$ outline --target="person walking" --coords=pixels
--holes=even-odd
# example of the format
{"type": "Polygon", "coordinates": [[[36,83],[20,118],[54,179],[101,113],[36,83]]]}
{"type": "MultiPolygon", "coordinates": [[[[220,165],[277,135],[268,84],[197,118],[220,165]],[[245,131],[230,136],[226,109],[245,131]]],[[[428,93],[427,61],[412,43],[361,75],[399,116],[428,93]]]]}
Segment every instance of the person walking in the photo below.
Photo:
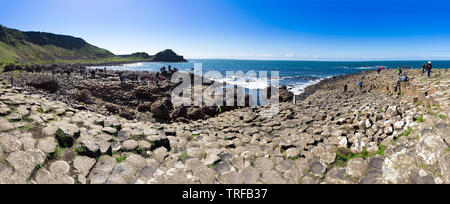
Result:
{"type": "Polygon", "coordinates": [[[432,65],[431,61],[429,61],[427,67],[427,77],[430,78],[431,77],[431,73],[432,65]]]}
{"type": "Polygon", "coordinates": [[[217,108],[217,114],[221,114],[222,113],[222,109],[221,105],[218,105],[217,108]]]}
{"type": "Polygon", "coordinates": [[[425,73],[426,68],[427,70],[427,65],[425,64],[423,64],[422,67],[422,77],[425,73]]]}

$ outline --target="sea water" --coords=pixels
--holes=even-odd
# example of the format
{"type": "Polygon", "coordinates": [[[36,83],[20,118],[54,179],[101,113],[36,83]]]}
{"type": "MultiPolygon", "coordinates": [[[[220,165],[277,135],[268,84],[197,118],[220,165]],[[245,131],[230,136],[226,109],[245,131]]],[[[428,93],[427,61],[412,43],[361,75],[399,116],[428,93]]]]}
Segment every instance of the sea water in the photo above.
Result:
{"type": "MultiPolygon", "coordinates": [[[[269,86],[271,82],[266,80],[244,80],[245,83],[239,82],[234,78],[226,78],[226,71],[242,71],[246,73],[254,70],[257,74],[261,71],[267,71],[269,76],[271,71],[278,71],[279,75],[278,82],[280,86],[286,85],[290,91],[296,94],[301,94],[307,86],[317,83],[321,80],[329,77],[347,74],[351,74],[360,73],[366,70],[375,70],[380,67],[393,69],[404,66],[410,68],[421,68],[423,64],[429,61],[296,61],[274,60],[227,60],[205,59],[191,59],[186,63],[170,63],[150,62],[136,63],[117,66],[108,66],[107,69],[120,70],[145,71],[154,72],[160,71],[160,67],[171,65],[172,68],[176,68],[180,71],[185,71],[192,72],[195,63],[202,63],[202,73],[210,71],[217,71],[223,75],[214,79],[221,82],[227,82],[230,84],[238,84],[250,89],[261,89],[269,86]]],[[[433,68],[450,68],[450,61],[432,61],[433,68]]]]}

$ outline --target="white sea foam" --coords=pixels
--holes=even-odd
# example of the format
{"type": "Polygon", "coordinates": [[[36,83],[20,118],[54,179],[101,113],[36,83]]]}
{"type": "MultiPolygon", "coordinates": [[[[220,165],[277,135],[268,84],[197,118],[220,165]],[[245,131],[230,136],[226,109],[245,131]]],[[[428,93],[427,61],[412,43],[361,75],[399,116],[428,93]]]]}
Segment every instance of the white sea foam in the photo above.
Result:
{"type": "Polygon", "coordinates": [[[298,83],[291,86],[288,86],[288,90],[295,94],[296,95],[302,94],[308,86],[316,84],[320,82],[324,78],[320,79],[319,79],[306,82],[302,83],[298,83]]]}

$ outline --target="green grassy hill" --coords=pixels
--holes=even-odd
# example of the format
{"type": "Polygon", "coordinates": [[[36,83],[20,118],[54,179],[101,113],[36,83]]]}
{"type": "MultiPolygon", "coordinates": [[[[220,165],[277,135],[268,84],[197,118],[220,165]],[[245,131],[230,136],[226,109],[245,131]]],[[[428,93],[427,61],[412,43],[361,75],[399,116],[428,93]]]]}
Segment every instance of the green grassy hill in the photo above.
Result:
{"type": "Polygon", "coordinates": [[[0,64],[15,63],[21,63],[25,64],[34,63],[42,64],[61,63],[100,63],[142,61],[165,61],[172,62],[185,61],[183,57],[178,55],[170,50],[166,50],[155,55],[151,56],[146,53],[136,53],[129,55],[118,56],[107,50],[92,45],[80,38],[64,35],[58,35],[50,33],[40,32],[23,32],[15,29],[11,29],[0,25],[0,64]]]}
{"type": "Polygon", "coordinates": [[[82,39],[63,35],[57,35],[49,33],[37,32],[23,32],[14,29],[10,29],[0,25],[0,62],[6,63],[10,62],[29,63],[59,62],[70,61],[94,61],[102,59],[115,58],[117,57],[115,55],[107,50],[96,47],[88,43],[82,39]]]}

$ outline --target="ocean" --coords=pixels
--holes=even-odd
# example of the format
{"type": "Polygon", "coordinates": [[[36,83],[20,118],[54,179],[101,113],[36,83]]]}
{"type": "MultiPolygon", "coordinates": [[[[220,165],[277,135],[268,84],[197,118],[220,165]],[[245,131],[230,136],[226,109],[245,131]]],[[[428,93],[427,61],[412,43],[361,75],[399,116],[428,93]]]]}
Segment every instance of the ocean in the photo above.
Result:
{"type": "MultiPolygon", "coordinates": [[[[162,66],[168,67],[170,65],[180,71],[186,71],[190,72],[195,63],[201,63],[203,73],[210,71],[217,71],[221,73],[223,77],[212,78],[221,82],[225,81],[231,84],[238,84],[250,89],[256,89],[268,87],[268,82],[260,80],[248,81],[244,84],[240,84],[236,82],[235,78],[226,78],[226,71],[242,71],[245,73],[252,70],[259,74],[259,71],[265,71],[269,72],[269,77],[271,71],[279,71],[279,85],[286,85],[290,91],[296,94],[302,93],[307,86],[314,84],[325,78],[339,75],[360,73],[366,70],[376,70],[379,66],[392,69],[402,66],[407,66],[410,68],[421,68],[423,63],[427,63],[427,61],[295,61],[273,60],[226,60],[204,59],[191,59],[186,63],[164,63],[154,62],[136,63],[117,66],[108,66],[107,69],[120,70],[143,71],[155,72],[159,71],[162,66]]],[[[433,68],[450,68],[450,61],[432,61],[433,68]]],[[[101,67],[92,67],[96,69],[101,67]]]]}

